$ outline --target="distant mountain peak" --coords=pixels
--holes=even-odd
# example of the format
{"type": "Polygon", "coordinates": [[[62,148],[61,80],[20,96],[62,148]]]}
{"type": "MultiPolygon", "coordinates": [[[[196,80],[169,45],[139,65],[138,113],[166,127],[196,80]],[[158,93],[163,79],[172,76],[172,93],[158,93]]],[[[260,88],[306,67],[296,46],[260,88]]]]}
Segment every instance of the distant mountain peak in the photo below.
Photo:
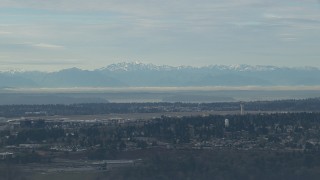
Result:
{"type": "Polygon", "coordinates": [[[170,70],[175,68],[170,66],[164,65],[160,66],[149,63],[147,64],[136,61],[133,62],[122,62],[114,64],[111,64],[104,68],[99,69],[99,70],[110,71],[148,71],[157,70],[155,71],[164,70],[170,70]]]}
{"type": "Polygon", "coordinates": [[[129,71],[165,71],[178,70],[197,69],[201,70],[201,69],[222,70],[237,71],[241,72],[250,71],[273,71],[279,69],[279,67],[274,66],[270,66],[256,65],[254,66],[245,64],[223,65],[211,65],[199,67],[187,66],[184,65],[180,66],[175,66],[177,67],[166,65],[156,65],[149,63],[147,64],[136,61],[132,62],[122,62],[108,65],[107,67],[99,69],[97,70],[106,71],[110,71],[114,72],[119,71],[119,72],[124,71],[122,72],[129,71]]]}
{"type": "MultiPolygon", "coordinates": [[[[198,67],[185,65],[178,66],[162,65],[157,65],[150,63],[145,63],[138,61],[130,61],[128,62],[122,62],[110,64],[105,67],[93,70],[87,70],[74,67],[69,68],[51,72],[51,73],[64,72],[68,72],[91,71],[99,71],[120,72],[143,71],[176,71],[197,70],[222,71],[245,72],[257,72],[266,71],[285,70],[289,70],[312,71],[320,71],[319,67],[304,66],[306,67],[283,67],[268,65],[253,65],[243,64],[221,65],[217,64],[198,67]]],[[[48,73],[50,72],[38,71],[29,71],[21,69],[12,69],[10,70],[0,70],[0,73],[9,75],[25,73],[36,72],[48,73]]]]}
{"type": "Polygon", "coordinates": [[[263,65],[255,65],[239,64],[235,64],[231,65],[213,65],[207,66],[212,69],[224,70],[228,70],[241,72],[252,71],[273,71],[279,69],[279,67],[273,66],[267,65],[269,66],[263,65]]]}
{"type": "Polygon", "coordinates": [[[61,72],[70,72],[81,71],[85,71],[81,69],[76,67],[72,67],[72,68],[65,69],[58,71],[61,72]]]}
{"type": "Polygon", "coordinates": [[[241,64],[237,65],[211,65],[199,67],[187,66],[175,66],[147,64],[135,61],[133,62],[123,62],[109,65],[104,68],[93,70],[83,70],[76,67],[54,72],[22,71],[8,71],[0,73],[0,83],[2,87],[121,87],[125,86],[140,87],[175,86],[179,87],[186,86],[239,86],[256,85],[260,86],[277,85],[320,85],[320,72],[319,68],[311,67],[297,67],[299,68],[241,64]]]}
{"type": "Polygon", "coordinates": [[[28,71],[21,69],[12,69],[8,70],[0,71],[0,73],[12,74],[23,73],[28,72],[28,71]]]}

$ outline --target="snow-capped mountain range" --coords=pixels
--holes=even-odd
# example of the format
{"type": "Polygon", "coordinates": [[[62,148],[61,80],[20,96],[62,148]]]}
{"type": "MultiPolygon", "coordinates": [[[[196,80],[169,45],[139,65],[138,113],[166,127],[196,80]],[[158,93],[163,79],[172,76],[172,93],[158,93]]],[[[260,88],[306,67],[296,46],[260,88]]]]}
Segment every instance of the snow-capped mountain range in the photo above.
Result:
{"type": "Polygon", "coordinates": [[[159,66],[152,64],[146,64],[138,62],[121,62],[123,63],[112,64],[98,70],[107,71],[142,71],[159,71],[172,70],[177,69],[174,67],[165,65],[159,66]]]}
{"type": "Polygon", "coordinates": [[[21,71],[13,70],[0,72],[0,87],[90,87],[125,87],[132,86],[136,87],[157,86],[235,86],[258,85],[256,86],[290,85],[294,86],[299,85],[320,85],[320,72],[319,68],[311,67],[300,67],[294,68],[270,66],[254,66],[242,64],[240,65],[212,65],[200,67],[184,66],[175,66],[147,64],[136,62],[121,62],[123,63],[112,64],[100,69],[92,70],[84,70],[76,68],[65,69],[60,71],[54,72],[26,71],[21,71]]]}
{"type": "Polygon", "coordinates": [[[120,62],[122,63],[112,64],[107,66],[103,68],[97,69],[99,70],[106,71],[104,70],[113,71],[165,71],[178,70],[203,69],[219,70],[240,71],[240,72],[247,71],[272,71],[282,69],[286,69],[305,70],[319,70],[319,68],[313,67],[296,67],[292,68],[286,67],[281,67],[266,65],[254,65],[256,66],[244,64],[226,65],[211,65],[199,67],[187,66],[177,66],[161,65],[147,64],[139,62],[120,62]]]}
{"type": "Polygon", "coordinates": [[[123,63],[112,64],[98,70],[107,71],[158,71],[166,71],[192,69],[206,69],[221,70],[225,70],[246,71],[270,71],[278,69],[278,67],[274,66],[253,66],[244,64],[236,65],[212,65],[200,67],[184,66],[177,66],[177,67],[165,65],[160,65],[162,66],[151,64],[146,64],[139,62],[121,62],[123,63]]]}

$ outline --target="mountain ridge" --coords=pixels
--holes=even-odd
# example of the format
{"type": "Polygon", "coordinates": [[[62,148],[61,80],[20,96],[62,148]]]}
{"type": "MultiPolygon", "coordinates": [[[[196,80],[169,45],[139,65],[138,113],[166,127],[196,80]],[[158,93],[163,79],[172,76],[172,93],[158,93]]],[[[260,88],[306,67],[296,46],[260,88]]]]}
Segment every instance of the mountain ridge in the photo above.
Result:
{"type": "Polygon", "coordinates": [[[97,69],[103,71],[107,70],[112,71],[127,71],[148,70],[165,70],[167,71],[172,70],[193,69],[210,69],[231,70],[237,70],[241,71],[254,70],[273,70],[280,67],[274,66],[264,66],[260,65],[254,66],[245,64],[229,65],[210,65],[198,67],[192,66],[178,66],[160,65],[148,64],[137,62],[120,62],[122,63],[111,64],[103,68],[97,69]]]}
{"type": "MultiPolygon", "coordinates": [[[[254,65],[242,64],[224,65],[214,64],[197,67],[198,66],[190,66],[182,65],[178,66],[164,65],[157,65],[150,63],[145,63],[134,61],[136,62],[122,62],[110,64],[104,67],[99,68],[91,70],[82,69],[77,67],[75,67],[67,68],[56,71],[51,72],[51,73],[58,72],[67,70],[71,70],[94,71],[127,71],[150,70],[170,70],[193,69],[209,69],[224,70],[247,71],[270,71],[280,69],[284,69],[307,70],[320,70],[320,68],[308,66],[298,67],[275,66],[271,65],[254,65]]],[[[11,74],[31,72],[37,72],[50,73],[50,72],[39,71],[35,70],[30,71],[18,69],[14,69],[10,70],[0,71],[0,73],[6,73],[11,74]]]]}
{"type": "Polygon", "coordinates": [[[237,65],[211,65],[199,67],[187,66],[176,66],[148,64],[137,62],[120,62],[122,63],[111,64],[105,67],[92,70],[85,70],[74,67],[53,72],[29,71],[6,71],[0,72],[0,87],[123,87],[172,86],[182,87],[187,86],[245,86],[249,85],[268,86],[287,85],[291,86],[308,85],[320,85],[320,69],[315,67],[285,67],[254,65],[256,66],[243,64],[237,65]]]}

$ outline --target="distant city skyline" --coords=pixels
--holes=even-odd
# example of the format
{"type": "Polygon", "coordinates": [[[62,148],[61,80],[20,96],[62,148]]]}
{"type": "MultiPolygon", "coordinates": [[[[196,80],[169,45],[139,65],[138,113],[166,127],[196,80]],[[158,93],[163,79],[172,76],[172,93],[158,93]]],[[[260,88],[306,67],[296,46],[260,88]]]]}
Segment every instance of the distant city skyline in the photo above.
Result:
{"type": "Polygon", "coordinates": [[[224,1],[210,0],[197,1],[193,0],[164,0],[160,1],[152,0],[139,0],[135,1],[125,0],[55,0],[51,1],[35,0],[0,0],[0,70],[15,69],[51,71],[73,67],[84,69],[94,69],[106,66],[113,63],[138,61],[144,63],[177,66],[181,65],[202,66],[214,64],[229,65],[234,64],[267,65],[294,67],[311,66],[320,68],[320,4],[318,0],[285,0],[281,1],[269,0],[228,0],[224,1]]]}

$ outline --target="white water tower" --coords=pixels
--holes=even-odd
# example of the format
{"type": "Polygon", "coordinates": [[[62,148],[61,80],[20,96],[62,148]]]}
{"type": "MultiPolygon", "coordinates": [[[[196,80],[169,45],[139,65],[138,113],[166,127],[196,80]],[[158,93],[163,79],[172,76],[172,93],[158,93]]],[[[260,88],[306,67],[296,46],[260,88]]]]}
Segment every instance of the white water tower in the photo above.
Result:
{"type": "Polygon", "coordinates": [[[230,124],[229,119],[225,119],[225,128],[228,128],[230,124]]]}

